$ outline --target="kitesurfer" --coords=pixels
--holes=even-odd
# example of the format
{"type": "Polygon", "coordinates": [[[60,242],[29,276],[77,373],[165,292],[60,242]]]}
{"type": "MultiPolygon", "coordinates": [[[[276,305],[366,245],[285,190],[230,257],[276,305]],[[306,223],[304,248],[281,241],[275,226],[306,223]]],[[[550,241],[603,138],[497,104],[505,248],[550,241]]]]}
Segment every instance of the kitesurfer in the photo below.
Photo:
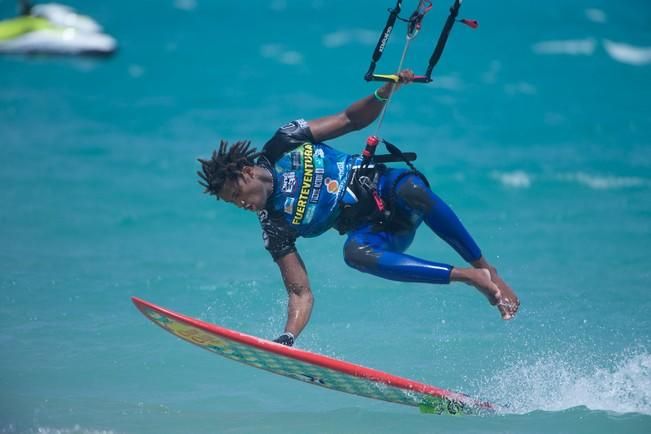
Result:
{"type": "Polygon", "coordinates": [[[299,237],[316,237],[332,227],[347,235],[344,247],[344,260],[350,267],[390,280],[439,284],[462,282],[475,287],[498,309],[503,319],[512,319],[519,307],[518,297],[487,260],[474,240],[448,205],[435,194],[422,174],[410,169],[389,168],[379,163],[363,167],[361,157],[340,152],[323,143],[367,126],[377,118],[391,93],[415,78],[410,69],[399,73],[399,83],[388,83],[339,113],[310,121],[296,120],[280,128],[258,153],[246,140],[229,145],[224,140],[208,159],[201,159],[200,183],[207,193],[243,209],[257,213],[261,224],[265,246],[279,267],[289,297],[287,322],[283,334],[275,340],[290,347],[309,321],[313,304],[313,297],[306,269],[294,242],[299,237]],[[472,266],[459,267],[418,258],[405,253],[422,221],[472,266]]]}

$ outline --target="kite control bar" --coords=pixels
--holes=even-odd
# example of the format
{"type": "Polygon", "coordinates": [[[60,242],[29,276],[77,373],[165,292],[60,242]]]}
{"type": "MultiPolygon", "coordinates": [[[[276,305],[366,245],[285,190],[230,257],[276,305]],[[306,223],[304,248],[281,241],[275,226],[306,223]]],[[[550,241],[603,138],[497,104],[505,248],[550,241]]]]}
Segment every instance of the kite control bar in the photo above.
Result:
{"type": "MultiPolygon", "coordinates": [[[[387,99],[383,101],[384,105],[378,119],[376,133],[368,137],[364,149],[361,154],[362,158],[360,168],[366,168],[373,161],[379,160],[375,155],[377,146],[380,142],[384,143],[391,155],[385,156],[386,161],[404,161],[414,172],[418,172],[412,163],[416,156],[412,153],[404,153],[395,145],[379,137],[379,131],[395,88],[400,79],[398,74],[402,69],[411,41],[415,38],[421,29],[424,16],[432,9],[432,0],[419,0],[418,6],[408,19],[404,19],[399,16],[402,5],[402,0],[397,0],[394,8],[389,10],[389,17],[374,50],[369,68],[364,77],[366,81],[377,81],[392,82],[391,91],[387,99]],[[407,23],[407,35],[396,74],[374,74],[376,64],[380,59],[398,19],[407,23]]],[[[428,83],[432,81],[431,74],[441,57],[450,33],[455,22],[461,22],[474,29],[478,27],[477,20],[457,19],[462,0],[454,0],[448,17],[444,25],[428,64],[425,75],[415,75],[412,81],[418,83],[428,83]]],[[[376,186],[369,183],[367,177],[358,177],[357,170],[353,175],[353,181],[358,182],[373,196],[377,210],[385,216],[390,212],[385,207],[384,203],[377,190],[376,186]],[[366,183],[361,181],[365,179],[366,183]]]]}
{"type": "MultiPolygon", "coordinates": [[[[403,52],[403,61],[410,41],[416,37],[421,28],[422,21],[425,15],[432,8],[432,4],[431,0],[420,0],[416,9],[412,14],[409,19],[399,17],[402,5],[402,0],[397,0],[395,7],[389,10],[389,17],[374,50],[369,68],[364,77],[366,81],[375,81],[398,82],[399,78],[397,74],[374,74],[376,66],[382,55],[393,29],[397,19],[407,22],[407,33],[405,45],[403,52]]],[[[460,22],[474,29],[478,28],[478,22],[475,20],[463,19],[457,19],[458,13],[461,6],[462,0],[455,0],[450,9],[450,13],[444,25],[432,55],[429,60],[425,75],[416,75],[412,82],[421,83],[428,83],[432,81],[431,75],[443,52],[449,35],[455,22],[460,22]]]]}

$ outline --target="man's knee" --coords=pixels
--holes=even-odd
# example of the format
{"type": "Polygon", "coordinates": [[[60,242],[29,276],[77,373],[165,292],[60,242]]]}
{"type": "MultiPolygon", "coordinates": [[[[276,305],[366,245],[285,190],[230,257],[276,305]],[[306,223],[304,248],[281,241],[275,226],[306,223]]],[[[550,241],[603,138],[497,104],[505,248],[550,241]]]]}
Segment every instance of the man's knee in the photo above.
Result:
{"type": "Polygon", "coordinates": [[[377,267],[377,262],[379,257],[378,253],[374,251],[372,247],[367,244],[361,244],[354,240],[348,240],[344,247],[344,259],[347,265],[361,271],[366,272],[377,267]]]}
{"type": "Polygon", "coordinates": [[[416,175],[410,175],[400,182],[396,189],[396,195],[411,208],[420,212],[425,213],[432,209],[436,204],[435,200],[428,186],[416,175]]]}

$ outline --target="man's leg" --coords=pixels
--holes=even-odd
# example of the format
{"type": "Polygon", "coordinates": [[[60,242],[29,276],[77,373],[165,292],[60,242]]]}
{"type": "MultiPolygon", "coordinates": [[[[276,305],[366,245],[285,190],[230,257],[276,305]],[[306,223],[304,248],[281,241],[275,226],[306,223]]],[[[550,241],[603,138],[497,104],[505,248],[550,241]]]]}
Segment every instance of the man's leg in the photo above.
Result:
{"type": "Polygon", "coordinates": [[[425,222],[435,233],[452,247],[469,263],[477,270],[483,270],[479,276],[477,272],[471,272],[467,269],[455,269],[451,276],[452,281],[457,280],[471,284],[481,291],[493,305],[497,305],[503,319],[511,319],[517,311],[519,306],[519,301],[513,290],[501,279],[496,270],[483,256],[478,246],[451,208],[442,200],[415,174],[410,174],[402,178],[395,187],[395,205],[407,212],[415,212],[422,216],[425,222]],[[485,278],[487,274],[494,285],[487,285],[485,278]]]}
{"type": "Polygon", "coordinates": [[[491,280],[490,272],[484,269],[462,268],[455,268],[450,265],[428,261],[402,253],[408,246],[413,238],[416,228],[401,233],[379,232],[373,231],[370,224],[351,233],[344,247],[344,258],[348,265],[361,271],[375,275],[386,279],[407,282],[418,282],[438,284],[447,284],[454,280],[466,283],[475,287],[488,297],[492,304],[497,304],[499,300],[500,289],[491,280]]]}
{"type": "Polygon", "coordinates": [[[419,282],[445,284],[450,282],[450,273],[453,268],[449,265],[426,261],[400,252],[411,243],[415,231],[405,232],[401,234],[395,234],[387,232],[374,232],[370,225],[352,232],[349,236],[344,247],[344,259],[348,265],[361,271],[375,275],[386,279],[409,282],[419,282]],[[399,246],[404,248],[395,248],[399,246]]]}

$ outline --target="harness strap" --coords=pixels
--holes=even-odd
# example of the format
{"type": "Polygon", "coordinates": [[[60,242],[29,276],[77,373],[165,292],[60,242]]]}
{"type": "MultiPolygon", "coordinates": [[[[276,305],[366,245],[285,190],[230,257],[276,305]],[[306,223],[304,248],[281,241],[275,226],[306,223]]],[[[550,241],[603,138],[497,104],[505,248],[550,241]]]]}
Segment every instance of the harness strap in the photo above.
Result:
{"type": "Polygon", "coordinates": [[[400,155],[389,154],[377,155],[372,159],[376,163],[380,163],[405,162],[409,162],[417,160],[417,154],[413,152],[405,152],[400,155]]]}

